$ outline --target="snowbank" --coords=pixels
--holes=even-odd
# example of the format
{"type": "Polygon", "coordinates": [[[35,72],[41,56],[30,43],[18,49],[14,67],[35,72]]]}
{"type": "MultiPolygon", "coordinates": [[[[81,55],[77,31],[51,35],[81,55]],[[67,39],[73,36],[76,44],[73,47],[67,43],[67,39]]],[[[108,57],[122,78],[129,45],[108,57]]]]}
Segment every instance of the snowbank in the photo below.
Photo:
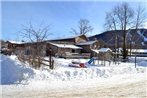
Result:
{"type": "Polygon", "coordinates": [[[109,67],[97,67],[81,68],[74,68],[62,67],[56,70],[44,70],[36,71],[36,75],[34,79],[29,81],[45,80],[52,81],[65,81],[82,80],[86,80],[99,79],[104,78],[102,79],[110,78],[110,77],[118,75],[131,74],[144,73],[145,71],[145,69],[143,68],[137,67],[139,68],[134,68],[134,66],[132,67],[115,67],[117,68],[111,67],[113,68],[109,67]]]}
{"type": "MultiPolygon", "coordinates": [[[[8,84],[21,83],[25,84],[30,83],[35,83],[38,81],[42,81],[40,82],[46,81],[49,83],[55,81],[69,81],[78,80],[82,81],[85,80],[102,79],[106,79],[110,77],[118,75],[131,74],[143,73],[145,72],[145,68],[141,67],[134,68],[134,62],[132,67],[131,64],[132,63],[124,63],[120,64],[120,66],[116,65],[118,66],[105,67],[99,66],[90,66],[87,68],[78,68],[68,67],[67,64],[73,60],[63,59],[56,59],[55,62],[56,69],[52,70],[50,70],[48,66],[43,66],[38,70],[33,69],[29,67],[28,66],[27,64],[23,64],[17,60],[16,56],[12,56],[8,57],[8,56],[1,55],[1,84],[8,84]],[[130,66],[125,66],[128,65],[130,66]]],[[[88,60],[78,60],[81,62],[85,62],[88,60]]]]}
{"type": "Polygon", "coordinates": [[[1,64],[1,84],[12,84],[21,82],[22,80],[26,80],[34,75],[34,73],[33,69],[27,67],[20,64],[18,63],[20,62],[15,62],[15,60],[12,60],[16,58],[15,56],[10,57],[2,55],[0,55],[1,61],[0,60],[1,64]]]}

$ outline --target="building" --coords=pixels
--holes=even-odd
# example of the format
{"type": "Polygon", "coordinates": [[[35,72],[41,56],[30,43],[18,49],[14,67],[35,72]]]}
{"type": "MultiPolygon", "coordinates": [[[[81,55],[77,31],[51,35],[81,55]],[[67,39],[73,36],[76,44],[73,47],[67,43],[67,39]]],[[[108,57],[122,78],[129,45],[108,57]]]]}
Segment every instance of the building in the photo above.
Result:
{"type": "MultiPolygon", "coordinates": [[[[47,43],[48,47],[52,50],[52,55],[55,56],[64,57],[68,54],[66,53],[78,53],[79,54],[81,52],[82,48],[74,45],[72,44],[60,44],[56,43],[48,42],[48,45],[47,43]]],[[[47,53],[48,55],[48,52],[47,53]]]]}
{"type": "Polygon", "coordinates": [[[111,49],[109,48],[101,48],[97,51],[99,52],[98,55],[98,59],[101,60],[105,60],[109,61],[113,59],[112,58],[113,54],[111,49]]]}
{"type": "Polygon", "coordinates": [[[83,48],[82,52],[89,53],[90,53],[92,57],[93,57],[97,56],[97,52],[93,51],[94,50],[99,50],[97,49],[101,48],[101,42],[97,40],[93,41],[82,42],[75,45],[79,46],[83,48]]]}
{"type": "Polygon", "coordinates": [[[69,53],[80,54],[82,49],[82,48],[75,45],[75,43],[86,42],[88,40],[86,36],[85,35],[81,35],[79,36],[74,37],[76,38],[60,39],[52,40],[48,40],[40,42],[19,42],[11,41],[7,41],[8,47],[11,51],[13,53],[17,55],[21,54],[28,55],[34,55],[45,56],[49,56],[50,54],[50,48],[52,51],[51,55],[55,56],[57,55],[63,57],[61,56],[65,56],[65,53],[69,53]]]}
{"type": "Polygon", "coordinates": [[[80,57],[80,58],[84,57],[89,58],[94,56],[98,56],[96,55],[98,54],[91,49],[96,49],[94,50],[101,48],[101,42],[97,40],[93,41],[89,41],[87,37],[85,35],[81,35],[72,38],[58,39],[52,40],[48,40],[40,42],[18,42],[8,41],[8,47],[12,52],[13,53],[17,55],[22,54],[26,55],[30,55],[49,56],[51,53],[51,55],[55,56],[64,57],[70,56],[71,57],[80,57]],[[50,54],[50,49],[52,51],[50,54]]]}

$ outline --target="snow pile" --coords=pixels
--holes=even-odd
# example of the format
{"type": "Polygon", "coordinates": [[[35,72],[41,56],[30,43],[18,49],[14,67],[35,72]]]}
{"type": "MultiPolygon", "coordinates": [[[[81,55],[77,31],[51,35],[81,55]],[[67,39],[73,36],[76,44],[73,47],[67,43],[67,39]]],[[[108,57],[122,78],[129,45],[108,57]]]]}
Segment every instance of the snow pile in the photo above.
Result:
{"type": "MultiPolygon", "coordinates": [[[[1,84],[10,84],[19,83],[23,84],[32,83],[39,81],[43,82],[44,81],[50,82],[59,81],[68,81],[79,80],[104,79],[114,76],[118,75],[131,74],[143,73],[145,72],[145,68],[140,67],[136,68],[133,66],[126,66],[122,64],[120,65],[122,66],[101,67],[103,66],[90,66],[87,68],[80,68],[68,67],[67,64],[72,61],[70,60],[61,59],[55,60],[55,66],[59,66],[54,69],[55,70],[50,70],[48,66],[43,66],[38,70],[33,69],[29,67],[28,66],[27,64],[23,64],[15,57],[17,56],[12,56],[8,57],[8,56],[1,55],[1,84]]],[[[84,62],[88,60],[80,60],[84,62]]]]}
{"type": "Polygon", "coordinates": [[[36,72],[37,73],[34,79],[32,80],[43,80],[58,81],[64,81],[77,80],[81,80],[90,79],[107,78],[111,77],[115,75],[125,74],[129,74],[133,73],[131,74],[137,73],[142,71],[144,70],[137,69],[137,70],[134,68],[129,67],[127,68],[123,67],[125,68],[72,68],[68,69],[70,68],[61,68],[57,70],[44,70],[36,72]]]}
{"type": "Polygon", "coordinates": [[[11,58],[7,56],[1,55],[0,54],[1,62],[0,60],[1,64],[1,84],[12,84],[21,82],[22,80],[26,80],[34,75],[34,73],[33,69],[29,68],[25,66],[23,66],[20,64],[18,63],[20,62],[14,62],[16,61],[12,60],[16,58],[16,56],[12,56],[11,58]]]}

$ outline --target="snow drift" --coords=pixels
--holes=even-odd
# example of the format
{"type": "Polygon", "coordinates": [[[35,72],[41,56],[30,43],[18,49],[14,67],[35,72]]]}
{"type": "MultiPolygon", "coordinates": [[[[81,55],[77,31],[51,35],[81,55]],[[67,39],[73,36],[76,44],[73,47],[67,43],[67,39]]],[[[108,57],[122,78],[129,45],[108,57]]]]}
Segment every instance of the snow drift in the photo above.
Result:
{"type": "Polygon", "coordinates": [[[21,83],[26,84],[35,82],[40,81],[46,81],[50,82],[57,81],[64,81],[81,80],[98,79],[107,78],[118,75],[127,74],[143,73],[145,72],[145,68],[142,67],[134,68],[134,66],[126,66],[127,64],[123,66],[123,64],[120,65],[122,66],[101,67],[99,66],[90,66],[87,68],[75,68],[66,66],[71,60],[65,62],[63,59],[59,60],[55,60],[56,68],[57,69],[51,70],[50,70],[48,66],[43,66],[38,70],[33,69],[31,68],[26,64],[21,63],[17,58],[16,56],[12,56],[8,57],[8,56],[1,55],[1,84],[8,84],[21,83]],[[63,62],[60,62],[61,61],[63,62]]]}
{"type": "MultiPolygon", "coordinates": [[[[15,62],[14,60],[7,56],[1,55],[0,54],[1,62],[1,84],[9,84],[20,83],[22,80],[26,80],[34,75],[34,73],[33,69],[29,68],[24,65],[19,64],[19,62],[15,62]]],[[[12,58],[16,58],[15,56],[12,58]]]]}

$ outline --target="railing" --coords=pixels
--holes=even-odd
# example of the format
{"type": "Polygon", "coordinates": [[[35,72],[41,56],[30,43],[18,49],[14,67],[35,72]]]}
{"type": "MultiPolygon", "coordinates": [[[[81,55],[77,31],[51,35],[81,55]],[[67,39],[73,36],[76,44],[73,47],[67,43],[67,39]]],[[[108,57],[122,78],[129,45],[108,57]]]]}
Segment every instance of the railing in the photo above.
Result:
{"type": "Polygon", "coordinates": [[[18,55],[18,59],[23,62],[27,62],[26,61],[30,64],[28,65],[32,65],[32,67],[36,68],[40,68],[41,66],[42,65],[49,66],[50,69],[53,69],[54,67],[54,60],[49,57],[49,60],[47,60],[41,57],[35,57],[23,55],[18,55]]]}
{"type": "Polygon", "coordinates": [[[75,53],[69,53],[71,54],[67,54],[66,53],[65,58],[90,58],[90,53],[81,53],[83,54],[75,53]]]}

